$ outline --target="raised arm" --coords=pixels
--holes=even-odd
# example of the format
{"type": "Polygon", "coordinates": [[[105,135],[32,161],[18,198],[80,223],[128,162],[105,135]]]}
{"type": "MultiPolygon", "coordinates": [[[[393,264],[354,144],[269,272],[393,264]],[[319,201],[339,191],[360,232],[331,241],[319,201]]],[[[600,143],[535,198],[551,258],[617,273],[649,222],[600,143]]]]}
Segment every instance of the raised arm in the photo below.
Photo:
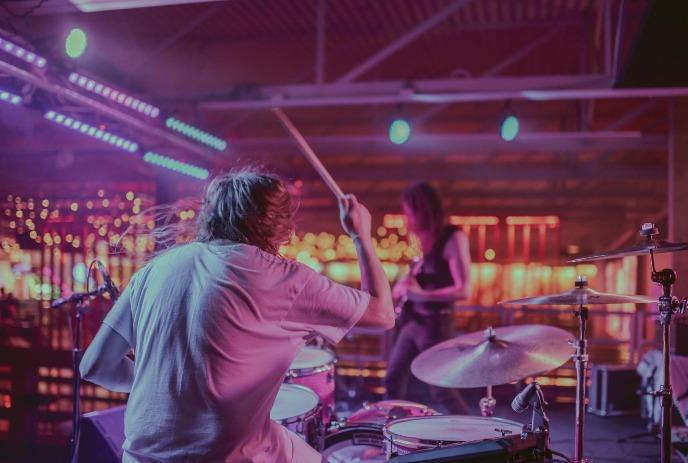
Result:
{"type": "Polygon", "coordinates": [[[378,327],[390,329],[395,325],[395,317],[389,282],[383,270],[382,265],[374,250],[371,234],[371,216],[366,207],[359,203],[353,195],[347,195],[346,200],[340,202],[340,216],[343,228],[352,238],[355,246],[359,262],[361,277],[361,289],[370,294],[370,301],[366,310],[359,321],[358,326],[378,327]]]}

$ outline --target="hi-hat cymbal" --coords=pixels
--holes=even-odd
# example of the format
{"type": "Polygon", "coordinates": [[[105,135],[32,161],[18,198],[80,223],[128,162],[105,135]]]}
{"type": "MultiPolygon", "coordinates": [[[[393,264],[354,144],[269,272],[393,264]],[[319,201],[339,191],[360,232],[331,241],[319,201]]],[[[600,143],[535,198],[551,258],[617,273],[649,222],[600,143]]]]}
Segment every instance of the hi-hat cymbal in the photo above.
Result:
{"type": "Polygon", "coordinates": [[[644,240],[633,246],[581,257],[574,259],[568,261],[571,263],[579,263],[617,258],[632,256],[648,255],[651,250],[654,254],[662,253],[684,251],[688,250],[688,243],[674,243],[658,239],[651,239],[649,240],[644,240]]]}
{"type": "Polygon", "coordinates": [[[571,334],[563,329],[545,325],[520,325],[503,327],[458,336],[434,346],[418,355],[412,363],[411,368],[414,375],[426,383],[443,387],[466,388],[505,384],[522,379],[528,376],[552,370],[564,364],[574,352],[574,348],[568,344],[571,334]]]}
{"type": "Polygon", "coordinates": [[[576,258],[569,261],[571,263],[578,263],[625,257],[633,256],[646,255],[651,251],[655,254],[671,252],[688,251],[688,243],[673,243],[658,238],[659,232],[653,223],[644,223],[641,228],[640,235],[644,238],[632,247],[621,248],[601,253],[576,258]]]}
{"type": "Polygon", "coordinates": [[[657,301],[657,298],[643,295],[620,295],[608,293],[601,293],[587,287],[577,287],[558,294],[544,295],[520,299],[504,301],[499,302],[499,304],[510,305],[571,305],[575,306],[586,305],[621,304],[626,303],[652,303],[657,301]]]}

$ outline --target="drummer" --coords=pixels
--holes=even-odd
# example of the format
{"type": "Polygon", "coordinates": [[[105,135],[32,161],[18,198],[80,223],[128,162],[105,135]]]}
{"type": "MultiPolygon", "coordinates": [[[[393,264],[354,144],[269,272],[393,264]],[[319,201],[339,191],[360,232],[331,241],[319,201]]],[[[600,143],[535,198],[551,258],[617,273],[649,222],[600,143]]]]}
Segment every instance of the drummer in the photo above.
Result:
{"type": "MultiPolygon", "coordinates": [[[[421,352],[442,341],[455,336],[454,302],[469,298],[471,293],[470,276],[470,251],[467,236],[455,227],[446,224],[442,202],[436,190],[429,183],[417,182],[409,186],[403,193],[401,199],[403,211],[406,217],[408,229],[419,239],[423,253],[422,260],[412,266],[408,275],[394,286],[393,295],[396,300],[403,300],[403,323],[390,354],[385,382],[387,399],[405,399],[412,360],[421,352]]],[[[445,407],[447,412],[456,414],[469,412],[465,402],[456,390],[430,386],[431,396],[436,403],[445,407]]]]}
{"type": "Polygon", "coordinates": [[[80,364],[83,378],[115,391],[130,392],[125,418],[124,462],[206,462],[319,463],[323,458],[299,437],[269,419],[270,411],[285,374],[306,339],[319,334],[331,343],[336,344],[355,324],[391,329],[394,319],[390,286],[372,245],[370,212],[351,195],[339,202],[342,227],[353,239],[359,259],[362,291],[335,283],[297,262],[279,257],[278,248],[292,237],[294,204],[285,184],[276,176],[256,171],[242,171],[219,176],[208,185],[198,220],[196,241],[166,250],[136,273],[104,321],[80,364]],[[126,355],[135,348],[135,363],[126,355]]]}

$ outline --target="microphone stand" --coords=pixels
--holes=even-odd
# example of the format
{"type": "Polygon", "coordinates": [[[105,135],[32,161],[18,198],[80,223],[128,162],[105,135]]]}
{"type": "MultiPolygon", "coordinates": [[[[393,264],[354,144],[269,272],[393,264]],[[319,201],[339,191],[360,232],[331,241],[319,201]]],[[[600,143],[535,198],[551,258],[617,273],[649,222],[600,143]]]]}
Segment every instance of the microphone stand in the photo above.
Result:
{"type": "Polygon", "coordinates": [[[537,382],[533,382],[519,393],[512,402],[512,409],[518,413],[522,413],[528,408],[532,407],[532,412],[531,423],[523,426],[521,437],[524,440],[528,435],[532,434],[535,439],[535,447],[534,454],[536,463],[551,463],[552,459],[552,453],[549,448],[550,442],[550,429],[549,420],[545,412],[545,407],[546,403],[541,387],[537,382]]]}
{"type": "Polygon", "coordinates": [[[549,433],[550,431],[549,420],[545,413],[544,406],[546,403],[543,392],[536,382],[536,400],[534,401],[531,422],[531,429],[536,440],[536,457],[538,463],[544,463],[552,460],[549,451],[549,446],[550,440],[549,433]]]}
{"type": "Polygon", "coordinates": [[[92,297],[100,295],[107,291],[107,287],[103,285],[92,291],[75,293],[66,299],[59,299],[53,302],[51,308],[58,308],[66,304],[75,303],[75,337],[72,352],[73,381],[72,396],[72,431],[69,442],[70,446],[70,463],[78,463],[78,448],[81,422],[80,409],[80,400],[81,380],[79,368],[83,353],[81,349],[82,343],[82,316],[85,310],[86,305],[86,301],[92,297]]]}

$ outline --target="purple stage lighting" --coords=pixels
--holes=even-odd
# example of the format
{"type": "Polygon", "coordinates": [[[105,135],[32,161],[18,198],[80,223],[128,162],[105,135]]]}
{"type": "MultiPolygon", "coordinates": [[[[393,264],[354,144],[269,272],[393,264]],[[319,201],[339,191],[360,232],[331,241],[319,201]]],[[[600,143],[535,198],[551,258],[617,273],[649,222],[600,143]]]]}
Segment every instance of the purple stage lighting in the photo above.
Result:
{"type": "Polygon", "coordinates": [[[111,101],[115,102],[152,118],[156,118],[160,114],[160,109],[153,105],[140,100],[116,89],[110,86],[96,81],[88,77],[72,72],[69,77],[69,81],[73,84],[99,95],[111,101]]]}
{"type": "Polygon", "coordinates": [[[97,139],[126,151],[133,153],[138,151],[138,144],[134,142],[115,135],[91,125],[54,111],[50,110],[43,115],[46,119],[69,128],[73,130],[97,139]]]}
{"type": "Polygon", "coordinates": [[[5,39],[0,38],[0,50],[1,50],[32,65],[43,69],[47,63],[46,59],[28,50],[5,39]]]}

